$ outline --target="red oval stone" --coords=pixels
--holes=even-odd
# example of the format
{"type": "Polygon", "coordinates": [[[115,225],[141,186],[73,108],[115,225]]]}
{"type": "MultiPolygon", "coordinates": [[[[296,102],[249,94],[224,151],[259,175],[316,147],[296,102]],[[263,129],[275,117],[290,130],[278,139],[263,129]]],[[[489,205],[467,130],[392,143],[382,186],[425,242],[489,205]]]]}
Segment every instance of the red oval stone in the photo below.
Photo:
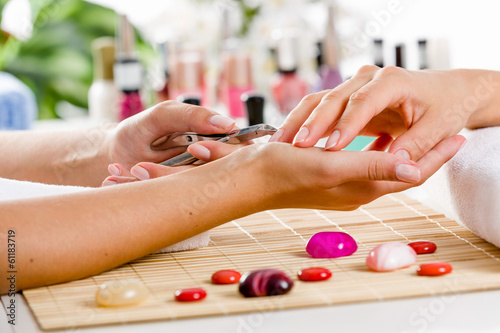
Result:
{"type": "Polygon", "coordinates": [[[200,288],[190,288],[186,289],[181,289],[176,291],[175,294],[175,298],[176,300],[181,302],[198,301],[203,299],[207,296],[206,291],[200,288]]]}
{"type": "Polygon", "coordinates": [[[409,246],[413,248],[417,254],[426,254],[435,252],[438,246],[434,243],[429,241],[414,241],[416,242],[411,242],[407,244],[409,246]]]}
{"type": "Polygon", "coordinates": [[[241,277],[241,275],[238,271],[232,270],[221,270],[214,273],[211,278],[213,284],[231,284],[238,283],[241,277]]]}
{"type": "Polygon", "coordinates": [[[298,278],[303,281],[320,281],[329,279],[332,275],[331,271],[325,268],[319,267],[312,267],[306,269],[300,270],[297,274],[298,278]]]}
{"type": "Polygon", "coordinates": [[[421,276],[435,276],[444,275],[449,273],[452,272],[452,267],[449,263],[445,262],[432,262],[434,263],[429,263],[420,265],[417,269],[417,274],[421,276]]]}

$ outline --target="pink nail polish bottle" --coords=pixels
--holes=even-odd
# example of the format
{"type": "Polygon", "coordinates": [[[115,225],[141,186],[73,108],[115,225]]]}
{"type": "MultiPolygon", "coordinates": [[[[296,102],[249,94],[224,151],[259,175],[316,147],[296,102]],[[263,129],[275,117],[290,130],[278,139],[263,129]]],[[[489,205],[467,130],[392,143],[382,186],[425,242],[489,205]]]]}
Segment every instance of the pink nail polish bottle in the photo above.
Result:
{"type": "Polygon", "coordinates": [[[306,81],[297,74],[298,63],[297,54],[298,42],[297,37],[289,33],[279,35],[276,41],[276,55],[279,73],[273,80],[271,84],[273,96],[279,111],[286,116],[292,109],[296,107],[301,100],[307,93],[308,88],[306,81]]]}
{"type": "Polygon", "coordinates": [[[243,103],[241,99],[242,94],[254,90],[251,73],[251,62],[249,57],[246,53],[239,51],[226,51],[223,57],[223,80],[221,81],[222,89],[222,95],[223,101],[229,111],[229,115],[233,118],[246,118],[246,114],[243,103]]]}
{"type": "Polygon", "coordinates": [[[334,25],[334,8],[331,3],[328,7],[328,14],[324,39],[321,45],[322,49],[321,55],[322,57],[322,63],[319,68],[319,73],[321,80],[319,91],[334,88],[343,82],[338,66],[338,43],[334,25]]]}
{"type": "Polygon", "coordinates": [[[181,96],[188,96],[200,98],[202,106],[205,100],[204,88],[203,67],[203,57],[201,51],[195,50],[182,50],[174,58],[172,72],[170,78],[171,85],[169,87],[170,99],[177,99],[181,96]]]}
{"type": "Polygon", "coordinates": [[[144,110],[140,94],[140,90],[142,83],[143,69],[135,54],[134,45],[134,34],[133,29],[126,16],[122,14],[119,18],[117,41],[117,52],[115,62],[113,69],[115,84],[122,92],[119,103],[119,120],[123,120],[144,110]]]}

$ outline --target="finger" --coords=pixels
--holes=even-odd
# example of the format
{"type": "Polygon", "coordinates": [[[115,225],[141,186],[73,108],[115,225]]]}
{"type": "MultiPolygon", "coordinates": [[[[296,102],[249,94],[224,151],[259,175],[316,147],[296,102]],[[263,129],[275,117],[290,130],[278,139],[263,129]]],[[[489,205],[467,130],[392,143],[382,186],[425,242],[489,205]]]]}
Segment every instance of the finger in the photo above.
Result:
{"type": "Polygon", "coordinates": [[[333,180],[338,184],[354,181],[397,181],[411,183],[416,183],[420,181],[420,171],[418,165],[414,162],[389,153],[374,151],[359,152],[344,151],[340,152],[326,152],[331,155],[331,158],[322,163],[320,167],[330,173],[334,172],[334,174],[323,178],[333,180]]]}
{"type": "Polygon", "coordinates": [[[421,177],[420,181],[413,185],[382,182],[380,185],[379,192],[379,196],[389,193],[402,191],[414,186],[417,186],[422,184],[456,154],[466,141],[465,136],[457,135],[449,138],[445,139],[439,143],[421,158],[419,159],[417,163],[421,171],[421,177]]]}
{"type": "Polygon", "coordinates": [[[127,177],[131,176],[129,170],[120,164],[119,163],[116,163],[108,165],[108,170],[112,176],[125,176],[127,177]]]}
{"type": "Polygon", "coordinates": [[[146,162],[141,162],[132,167],[130,171],[133,176],[140,180],[146,180],[166,176],[186,170],[195,167],[191,165],[173,167],[165,166],[158,164],[146,162]]]}
{"type": "Polygon", "coordinates": [[[418,160],[434,147],[438,143],[450,135],[449,131],[447,126],[439,126],[436,120],[428,117],[424,117],[417,122],[406,132],[400,135],[391,145],[388,151],[409,159],[418,160]]]}
{"type": "Polygon", "coordinates": [[[314,110],[321,101],[324,95],[326,95],[329,91],[329,90],[316,93],[310,94],[304,97],[299,103],[289,114],[282,125],[278,130],[271,138],[268,142],[284,142],[291,143],[293,139],[302,125],[308,118],[312,110],[314,110]]]}
{"type": "Polygon", "coordinates": [[[382,135],[367,145],[361,150],[364,151],[386,151],[386,149],[390,146],[393,141],[393,139],[390,135],[386,134],[382,134],[382,135]]]}
{"type": "Polygon", "coordinates": [[[240,148],[248,144],[242,144],[236,145],[228,144],[220,142],[212,141],[206,141],[202,142],[193,144],[188,147],[188,152],[197,158],[203,161],[208,162],[216,160],[226,156],[230,154],[240,148]]]}
{"type": "Polygon", "coordinates": [[[145,130],[149,132],[152,137],[157,138],[165,134],[179,131],[186,132],[194,132],[204,134],[226,133],[234,128],[235,122],[233,119],[226,117],[206,108],[199,106],[175,102],[176,101],[167,101],[159,104],[148,110],[143,112],[147,112],[141,117],[140,121],[145,130]]]}
{"type": "MultiPolygon", "coordinates": [[[[352,94],[360,89],[372,80],[375,74],[381,68],[374,66],[364,66],[350,79],[324,95],[321,101],[312,111],[308,110],[310,114],[299,130],[293,141],[294,145],[300,147],[311,147],[316,144],[318,140],[326,135],[330,126],[338,121],[341,117],[352,94]]],[[[336,136],[335,131],[332,135],[336,136]]]]}
{"type": "Polygon", "coordinates": [[[386,67],[378,72],[374,79],[355,92],[350,97],[344,112],[336,125],[335,130],[326,144],[326,149],[339,150],[345,148],[376,115],[388,108],[395,108],[401,105],[402,101],[407,99],[408,89],[405,80],[409,72],[399,68],[391,67],[386,67]]]}
{"type": "Polygon", "coordinates": [[[104,187],[114,185],[121,184],[125,183],[138,181],[138,179],[134,177],[114,176],[108,176],[103,182],[101,186],[104,187]]]}

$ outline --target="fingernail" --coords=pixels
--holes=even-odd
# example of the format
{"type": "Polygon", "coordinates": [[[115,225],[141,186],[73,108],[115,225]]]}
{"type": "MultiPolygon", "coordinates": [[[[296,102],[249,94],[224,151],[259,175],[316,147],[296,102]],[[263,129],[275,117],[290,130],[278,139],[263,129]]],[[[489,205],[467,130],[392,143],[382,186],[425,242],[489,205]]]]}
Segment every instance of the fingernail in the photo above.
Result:
{"type": "Polygon", "coordinates": [[[463,149],[466,144],[467,144],[467,140],[464,140],[464,141],[460,147],[458,151],[462,150],[462,147],[463,149]]]}
{"type": "Polygon", "coordinates": [[[409,182],[418,182],[420,179],[420,172],[419,168],[413,165],[405,164],[400,164],[396,166],[396,178],[399,180],[409,182]]]}
{"type": "Polygon", "coordinates": [[[132,175],[140,180],[146,180],[150,179],[150,176],[148,171],[144,168],[139,165],[135,165],[130,171],[132,175]]]}
{"type": "Polygon", "coordinates": [[[219,128],[224,129],[225,129],[235,124],[235,122],[233,119],[229,118],[219,115],[215,115],[211,117],[210,116],[209,122],[213,125],[219,128]]]}
{"type": "Polygon", "coordinates": [[[307,127],[302,127],[298,133],[296,135],[293,142],[294,144],[297,143],[305,141],[308,135],[309,135],[309,131],[307,127]]]}
{"type": "Polygon", "coordinates": [[[330,136],[325,146],[326,149],[328,149],[332,148],[337,144],[340,137],[340,132],[337,130],[335,130],[330,136]]]}
{"type": "Polygon", "coordinates": [[[196,157],[201,160],[208,161],[210,158],[210,154],[211,154],[210,150],[202,145],[198,144],[194,144],[189,147],[189,149],[190,153],[196,157]]]}
{"type": "Polygon", "coordinates": [[[279,129],[279,130],[275,132],[273,136],[269,139],[269,142],[276,142],[283,136],[284,132],[284,130],[283,129],[279,129]]]}
{"type": "Polygon", "coordinates": [[[399,150],[394,153],[395,155],[403,158],[407,160],[411,160],[409,153],[404,149],[401,149],[399,150]]]}
{"type": "Polygon", "coordinates": [[[101,186],[104,187],[118,184],[118,182],[111,180],[107,180],[103,181],[103,182],[101,186]]]}
{"type": "Polygon", "coordinates": [[[109,171],[111,175],[115,176],[119,176],[120,174],[120,170],[115,164],[112,164],[108,165],[108,171],[109,171]]]}

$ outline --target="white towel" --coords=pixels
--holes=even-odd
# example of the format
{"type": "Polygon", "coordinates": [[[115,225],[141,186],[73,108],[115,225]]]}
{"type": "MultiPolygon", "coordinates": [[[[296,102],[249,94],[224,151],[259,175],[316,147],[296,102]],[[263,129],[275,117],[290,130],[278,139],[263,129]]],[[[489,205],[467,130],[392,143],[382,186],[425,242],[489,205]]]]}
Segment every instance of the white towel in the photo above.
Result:
{"type": "Polygon", "coordinates": [[[500,248],[500,126],[475,130],[464,130],[460,133],[467,138],[467,142],[454,158],[446,164],[424,184],[418,188],[407,191],[408,195],[437,210],[471,230],[475,234],[500,248]]]}
{"type": "MultiPolygon", "coordinates": [[[[40,197],[59,194],[64,194],[91,190],[93,188],[87,187],[65,186],[43,184],[24,181],[19,181],[1,178],[0,179],[0,201],[31,198],[36,197],[40,197]]],[[[209,233],[208,231],[162,249],[154,253],[164,253],[182,251],[194,249],[201,247],[207,246],[210,241],[209,233]]]]}

